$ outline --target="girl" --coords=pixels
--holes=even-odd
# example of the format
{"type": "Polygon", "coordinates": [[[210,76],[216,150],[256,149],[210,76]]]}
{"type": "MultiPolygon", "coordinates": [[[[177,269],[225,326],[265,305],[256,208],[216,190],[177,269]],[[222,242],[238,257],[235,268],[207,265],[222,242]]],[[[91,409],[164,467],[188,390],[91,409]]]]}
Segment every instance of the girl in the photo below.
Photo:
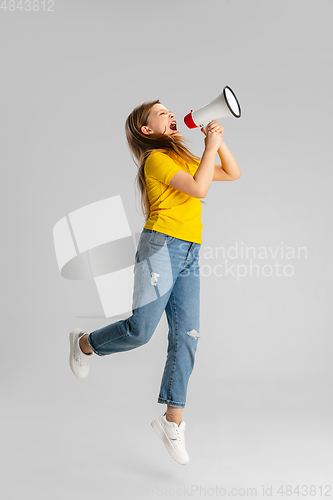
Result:
{"type": "Polygon", "coordinates": [[[188,381],[193,369],[199,334],[200,286],[199,253],[201,246],[201,198],[205,198],[212,180],[236,180],[241,174],[236,161],[223,141],[223,127],[214,120],[201,129],[205,136],[205,148],[201,159],[192,154],[184,144],[186,140],[180,134],[173,114],[162,105],[158,99],[138,106],[127,118],[125,128],[127,140],[135,163],[138,167],[137,181],[141,194],[141,204],[146,222],[141,234],[135,257],[132,315],[125,320],[121,320],[89,333],[75,328],[70,334],[70,365],[73,372],[80,379],[88,376],[90,359],[93,353],[102,356],[134,349],[147,343],[152,336],[165,309],[169,329],[167,356],[157,402],[167,405],[165,412],[150,423],[164,443],[171,456],[179,463],[185,465],[190,461],[185,448],[185,423],[182,419],[182,413],[185,406],[188,381]],[[214,164],[217,151],[223,164],[214,164]]]}

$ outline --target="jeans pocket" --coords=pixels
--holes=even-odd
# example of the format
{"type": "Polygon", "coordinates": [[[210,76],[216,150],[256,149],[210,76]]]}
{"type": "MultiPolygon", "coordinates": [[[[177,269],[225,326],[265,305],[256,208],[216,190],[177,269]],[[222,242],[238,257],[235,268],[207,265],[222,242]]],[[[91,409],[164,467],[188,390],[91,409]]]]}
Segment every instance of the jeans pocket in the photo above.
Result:
{"type": "Polygon", "coordinates": [[[137,247],[135,257],[135,263],[138,263],[145,259],[145,257],[149,250],[151,235],[151,230],[148,230],[144,228],[142,232],[141,233],[139,241],[137,247]]]}
{"type": "Polygon", "coordinates": [[[149,242],[150,244],[158,246],[163,246],[168,245],[174,241],[175,237],[168,235],[167,234],[152,230],[151,235],[149,242]]]}

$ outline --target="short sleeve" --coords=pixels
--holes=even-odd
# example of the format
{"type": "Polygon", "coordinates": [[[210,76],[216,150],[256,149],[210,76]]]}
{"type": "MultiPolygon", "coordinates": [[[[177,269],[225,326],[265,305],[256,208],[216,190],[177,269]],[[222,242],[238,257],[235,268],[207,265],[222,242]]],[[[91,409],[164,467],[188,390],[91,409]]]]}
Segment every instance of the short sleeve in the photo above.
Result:
{"type": "Polygon", "coordinates": [[[146,159],[145,170],[146,176],[154,178],[165,184],[170,185],[170,181],[175,174],[180,171],[183,170],[180,165],[179,165],[165,153],[159,152],[158,151],[150,154],[147,160],[146,159]]]}

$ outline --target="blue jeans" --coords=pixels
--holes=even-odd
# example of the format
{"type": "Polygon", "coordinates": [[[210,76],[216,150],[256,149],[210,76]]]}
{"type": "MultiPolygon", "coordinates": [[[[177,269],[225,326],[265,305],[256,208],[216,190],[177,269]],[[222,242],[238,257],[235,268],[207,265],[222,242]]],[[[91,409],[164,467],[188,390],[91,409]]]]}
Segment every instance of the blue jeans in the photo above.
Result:
{"type": "Polygon", "coordinates": [[[132,315],[128,318],[103,327],[90,333],[87,339],[95,354],[102,356],[134,349],[147,343],[152,336],[165,309],[169,329],[166,361],[157,402],[181,408],[185,406],[188,381],[193,369],[199,334],[200,308],[200,280],[199,255],[201,244],[180,239],[156,231],[143,228],[135,256],[132,315]]]}

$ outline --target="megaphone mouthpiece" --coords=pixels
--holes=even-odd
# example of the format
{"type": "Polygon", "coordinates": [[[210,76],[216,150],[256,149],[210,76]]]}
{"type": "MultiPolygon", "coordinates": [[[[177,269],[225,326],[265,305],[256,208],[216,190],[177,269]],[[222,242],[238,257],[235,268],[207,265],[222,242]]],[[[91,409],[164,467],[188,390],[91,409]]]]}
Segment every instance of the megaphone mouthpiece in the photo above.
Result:
{"type": "Polygon", "coordinates": [[[191,112],[187,115],[184,117],[184,121],[187,127],[191,129],[192,128],[196,128],[197,126],[193,120],[192,116],[192,112],[195,110],[191,110],[191,112]]]}

